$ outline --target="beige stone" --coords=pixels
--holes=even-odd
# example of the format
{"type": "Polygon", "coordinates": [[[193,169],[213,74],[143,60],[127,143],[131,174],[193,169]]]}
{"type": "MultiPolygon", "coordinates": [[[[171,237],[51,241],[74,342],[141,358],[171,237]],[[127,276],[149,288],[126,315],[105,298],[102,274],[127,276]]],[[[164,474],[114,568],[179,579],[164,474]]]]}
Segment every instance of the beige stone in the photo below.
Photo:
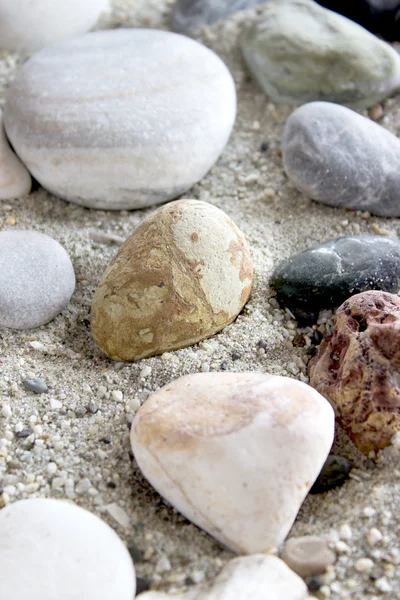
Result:
{"type": "Polygon", "coordinates": [[[336,557],[334,553],[330,549],[328,543],[325,539],[315,536],[302,536],[304,537],[292,538],[285,543],[281,556],[281,558],[294,572],[303,577],[319,575],[325,572],[328,566],[334,564],[336,557]]]}
{"type": "Polygon", "coordinates": [[[249,248],[243,234],[224,212],[210,204],[194,200],[181,200],[162,207],[149,216],[123,244],[107,268],[95,293],[91,316],[92,333],[95,341],[111,358],[122,360],[134,360],[191,345],[216,333],[235,319],[248,299],[253,279],[253,269],[249,248]]]}
{"type": "Polygon", "coordinates": [[[334,430],[334,415],[330,404],[310,386],[293,379],[257,373],[201,373],[180,378],[152,394],[137,412],[131,431],[131,444],[136,461],[144,475],[160,494],[189,519],[234,551],[244,554],[273,551],[286,537],[304,499],[319,473],[331,447],[334,430]]]}
{"type": "Polygon", "coordinates": [[[2,111],[0,109],[0,200],[6,200],[11,199],[28,194],[31,189],[31,177],[28,171],[13,151],[10,146],[4,130],[3,117],[2,111]]]}

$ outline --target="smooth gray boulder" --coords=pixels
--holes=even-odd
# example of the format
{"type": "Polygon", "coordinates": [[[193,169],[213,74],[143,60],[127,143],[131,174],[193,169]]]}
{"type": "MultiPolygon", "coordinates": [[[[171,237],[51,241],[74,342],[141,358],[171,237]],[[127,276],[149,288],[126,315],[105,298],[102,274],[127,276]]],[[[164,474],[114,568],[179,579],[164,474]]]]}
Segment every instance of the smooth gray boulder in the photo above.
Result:
{"type": "Polygon", "coordinates": [[[393,217],[400,217],[400,140],[388,130],[367,118],[345,107],[333,103],[313,102],[302,106],[293,112],[286,122],[283,135],[282,146],[284,167],[288,176],[295,186],[309,197],[328,205],[364,211],[380,216],[393,217]]]}
{"type": "Polygon", "coordinates": [[[310,0],[270,0],[263,9],[260,18],[243,32],[240,41],[243,56],[250,70],[267,95],[275,102],[295,104],[319,100],[329,101],[361,108],[369,107],[400,90],[400,56],[392,47],[349,19],[323,8],[310,0]]]}

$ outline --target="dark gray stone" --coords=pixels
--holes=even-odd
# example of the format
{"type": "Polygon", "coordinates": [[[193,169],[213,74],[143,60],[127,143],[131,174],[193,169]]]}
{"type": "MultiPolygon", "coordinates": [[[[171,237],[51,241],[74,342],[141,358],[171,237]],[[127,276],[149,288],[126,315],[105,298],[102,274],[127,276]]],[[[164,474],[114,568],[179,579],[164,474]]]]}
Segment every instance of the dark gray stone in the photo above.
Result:
{"type": "Polygon", "coordinates": [[[326,492],[336,487],[343,485],[345,481],[349,478],[349,474],[351,469],[351,464],[346,458],[336,455],[330,453],[318,477],[310,491],[311,494],[317,494],[326,492]]]}
{"type": "Polygon", "coordinates": [[[304,105],[294,111],[287,121],[284,130],[282,145],[284,166],[287,174],[296,187],[310,197],[328,205],[370,212],[379,216],[400,217],[400,139],[380,125],[345,107],[330,103],[317,102],[304,105]]]}
{"type": "Polygon", "coordinates": [[[37,378],[33,379],[27,379],[23,381],[23,384],[26,389],[33,392],[37,394],[46,393],[48,392],[48,388],[47,385],[44,380],[37,378]]]}
{"type": "Polygon", "coordinates": [[[237,11],[248,9],[265,2],[267,0],[177,0],[173,8],[172,15],[172,26],[175,31],[184,32],[195,31],[205,26],[226,18],[237,11]]]}
{"type": "Polygon", "coordinates": [[[306,249],[278,265],[272,275],[270,284],[277,290],[277,299],[280,304],[289,308],[299,321],[311,323],[316,321],[319,311],[323,309],[332,309],[337,307],[350,296],[368,290],[380,290],[396,294],[400,286],[400,243],[389,238],[365,235],[337,238],[306,249]]]}

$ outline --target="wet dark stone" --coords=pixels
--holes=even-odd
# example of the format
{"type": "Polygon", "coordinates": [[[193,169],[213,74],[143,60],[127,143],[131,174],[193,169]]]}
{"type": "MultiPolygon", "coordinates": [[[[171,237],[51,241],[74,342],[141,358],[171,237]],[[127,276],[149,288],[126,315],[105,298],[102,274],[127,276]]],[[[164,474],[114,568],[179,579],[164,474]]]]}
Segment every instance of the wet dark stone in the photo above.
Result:
{"type": "Polygon", "coordinates": [[[267,340],[262,339],[260,341],[259,339],[258,345],[257,343],[258,348],[266,349],[268,345],[266,341],[267,340]]]}
{"type": "Polygon", "coordinates": [[[318,591],[321,587],[323,585],[323,581],[322,577],[318,576],[312,576],[314,577],[307,578],[306,581],[307,586],[309,591],[313,592],[314,591],[318,591]]]}
{"type": "Polygon", "coordinates": [[[235,361],[241,359],[241,354],[240,354],[236,352],[232,353],[232,360],[235,361]]]}
{"type": "Polygon", "coordinates": [[[128,546],[128,550],[134,562],[134,563],[138,563],[143,562],[144,559],[142,550],[140,550],[135,544],[131,544],[128,546]]]}
{"type": "Polygon", "coordinates": [[[269,148],[269,143],[266,141],[262,142],[262,143],[260,147],[260,152],[267,152],[269,148]]]}
{"type": "Polygon", "coordinates": [[[400,286],[400,243],[389,238],[365,235],[337,238],[306,249],[280,264],[273,273],[270,282],[277,292],[277,299],[281,306],[288,307],[298,321],[311,324],[316,322],[320,310],[336,308],[352,295],[369,290],[380,290],[396,294],[400,286]]]}
{"type": "Polygon", "coordinates": [[[147,591],[150,589],[151,581],[149,578],[143,577],[136,577],[136,594],[138,595],[143,592],[147,591]]]}
{"type": "Polygon", "coordinates": [[[310,491],[311,494],[316,494],[323,493],[342,485],[348,479],[351,468],[351,463],[345,458],[334,454],[330,454],[327,459],[318,477],[310,491]]]}
{"type": "Polygon", "coordinates": [[[400,41],[400,0],[317,0],[317,3],[326,8],[334,11],[358,23],[370,31],[381,36],[388,41],[400,41]]]}
{"type": "Polygon", "coordinates": [[[26,438],[30,436],[33,432],[34,431],[30,428],[25,428],[20,431],[16,432],[16,434],[15,434],[17,438],[26,438]]]}

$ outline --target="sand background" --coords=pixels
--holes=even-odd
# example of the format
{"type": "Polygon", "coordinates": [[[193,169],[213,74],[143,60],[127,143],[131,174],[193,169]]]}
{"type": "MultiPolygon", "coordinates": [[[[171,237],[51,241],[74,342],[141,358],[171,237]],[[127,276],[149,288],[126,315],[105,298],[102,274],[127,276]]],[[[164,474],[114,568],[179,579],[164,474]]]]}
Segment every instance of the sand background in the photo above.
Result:
{"type": "MultiPolygon", "coordinates": [[[[239,318],[221,333],[196,346],[132,364],[110,362],[91,340],[89,322],[90,304],[99,279],[117,247],[94,240],[91,232],[113,234],[126,238],[151,210],[110,212],[90,210],[62,201],[37,186],[29,196],[0,204],[0,218],[5,228],[33,229],[51,235],[65,247],[72,259],[77,279],[76,290],[67,309],[50,324],[31,331],[2,330],[0,336],[0,407],[11,407],[11,417],[0,417],[0,474],[0,506],[27,497],[69,498],[104,518],[128,544],[140,550],[142,560],[136,563],[137,575],[151,578],[152,588],[174,591],[185,589],[188,579],[210,581],[233,555],[170,508],[144,480],[130,455],[129,428],[136,408],[153,391],[183,374],[220,369],[223,362],[230,372],[255,371],[296,377],[306,382],[307,347],[293,347],[292,339],[298,334],[297,323],[279,309],[267,282],[277,262],[312,244],[343,235],[365,233],[398,236],[400,220],[378,218],[328,207],[310,201],[289,183],[282,166],[280,142],[284,122],[294,107],[271,104],[247,73],[236,45],[241,26],[258,13],[255,8],[204,30],[196,37],[222,57],[234,76],[238,94],[238,113],[235,129],[222,156],[207,176],[184,195],[213,203],[226,212],[244,232],[250,244],[255,264],[255,282],[250,300],[239,318]],[[22,380],[28,377],[41,377],[48,383],[50,393],[37,396],[23,389],[22,380]],[[28,438],[16,438],[15,433],[28,426],[35,431],[28,438]],[[90,402],[100,407],[96,415],[86,410],[90,402]],[[260,338],[268,343],[265,351],[257,349],[260,338]],[[260,152],[261,143],[268,142],[268,151],[260,152]],[[118,506],[117,520],[110,514],[118,506]]],[[[338,562],[325,578],[325,586],[317,597],[363,599],[400,598],[400,551],[398,541],[400,529],[400,452],[392,447],[382,454],[376,465],[357,452],[344,434],[338,430],[334,450],[354,462],[352,478],[340,489],[306,499],[291,535],[316,534],[329,538],[338,551],[338,562]],[[366,555],[375,561],[372,577],[355,572],[354,561],[366,555]],[[370,527],[377,527],[384,536],[382,542],[372,549],[363,539],[370,527]],[[393,590],[385,593],[375,586],[383,575],[393,590]],[[350,540],[344,533],[343,524],[348,524],[353,532],[350,540]]],[[[171,3],[160,0],[115,0],[113,13],[103,21],[102,27],[144,27],[167,28],[171,3]]],[[[0,56],[0,104],[4,104],[4,91],[24,58],[2,52],[0,56]]],[[[392,98],[384,103],[383,125],[398,135],[400,131],[400,101],[392,98]]],[[[320,331],[329,331],[331,324],[329,312],[320,321],[320,331]]]]}

